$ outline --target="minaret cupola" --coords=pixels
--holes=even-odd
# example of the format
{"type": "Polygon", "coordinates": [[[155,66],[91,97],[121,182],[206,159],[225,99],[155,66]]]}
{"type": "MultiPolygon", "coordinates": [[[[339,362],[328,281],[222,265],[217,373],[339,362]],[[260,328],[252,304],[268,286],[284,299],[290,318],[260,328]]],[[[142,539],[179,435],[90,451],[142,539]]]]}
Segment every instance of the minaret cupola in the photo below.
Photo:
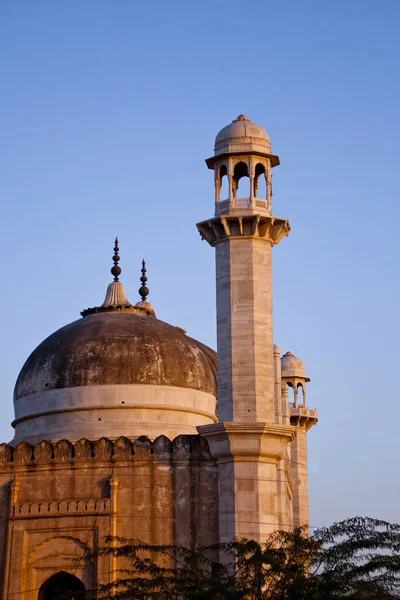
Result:
{"type": "Polygon", "coordinates": [[[207,167],[214,170],[215,188],[215,216],[222,215],[231,212],[253,212],[271,214],[272,208],[272,167],[279,165],[279,157],[272,154],[269,136],[264,128],[254,123],[241,113],[232,123],[221,130],[215,139],[214,156],[206,160],[207,167]],[[228,185],[224,187],[225,177],[228,185]]]}
{"type": "Polygon", "coordinates": [[[296,407],[299,405],[299,390],[302,389],[302,401],[300,404],[304,407],[306,407],[306,385],[311,379],[305,375],[305,368],[303,362],[292,353],[288,351],[281,359],[281,369],[282,379],[289,387],[293,389],[294,395],[294,401],[293,406],[296,407]]]}

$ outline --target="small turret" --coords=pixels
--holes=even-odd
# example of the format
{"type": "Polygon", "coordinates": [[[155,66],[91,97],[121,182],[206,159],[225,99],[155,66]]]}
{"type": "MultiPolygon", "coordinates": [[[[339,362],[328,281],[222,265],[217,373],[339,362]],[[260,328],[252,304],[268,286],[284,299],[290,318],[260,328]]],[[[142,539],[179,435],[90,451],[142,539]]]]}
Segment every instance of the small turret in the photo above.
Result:
{"type": "Polygon", "coordinates": [[[213,157],[206,159],[206,163],[209,168],[214,170],[215,188],[215,216],[220,215],[253,211],[258,213],[270,215],[272,210],[272,168],[279,165],[279,157],[271,153],[270,138],[265,129],[241,114],[229,125],[223,128],[217,135],[214,148],[215,153],[213,157]],[[229,181],[227,197],[221,197],[224,177],[229,181]],[[262,193],[260,182],[264,182],[262,193]]]}
{"type": "Polygon", "coordinates": [[[286,383],[288,387],[292,388],[294,392],[294,401],[293,406],[296,407],[299,405],[299,389],[302,389],[302,400],[301,405],[306,407],[306,384],[311,379],[305,376],[305,368],[303,362],[292,353],[288,351],[281,359],[281,372],[282,380],[286,383]]]}

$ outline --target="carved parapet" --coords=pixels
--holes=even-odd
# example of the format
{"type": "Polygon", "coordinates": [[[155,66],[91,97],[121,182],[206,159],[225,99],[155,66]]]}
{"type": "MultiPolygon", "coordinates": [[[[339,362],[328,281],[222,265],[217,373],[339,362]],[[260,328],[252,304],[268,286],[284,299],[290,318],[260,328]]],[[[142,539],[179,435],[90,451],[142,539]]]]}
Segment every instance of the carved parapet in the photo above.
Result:
{"type": "Polygon", "coordinates": [[[53,501],[44,501],[36,503],[28,503],[16,504],[13,508],[13,517],[17,519],[31,518],[35,516],[44,517],[64,516],[81,514],[88,515],[110,514],[110,498],[95,499],[53,501]]]}
{"type": "Polygon", "coordinates": [[[8,466],[12,464],[13,464],[13,451],[14,451],[13,447],[8,444],[4,443],[0,443],[0,465],[8,466]]]}
{"type": "Polygon", "coordinates": [[[290,407],[290,424],[295,427],[298,428],[306,429],[307,431],[313,427],[318,421],[318,414],[317,410],[305,408],[305,407],[298,406],[296,407],[290,407]]]}
{"type": "Polygon", "coordinates": [[[290,233],[290,226],[289,221],[278,217],[259,215],[261,214],[243,214],[241,215],[234,215],[220,216],[198,223],[197,228],[202,239],[207,241],[212,247],[228,239],[237,238],[253,238],[268,242],[272,245],[279,244],[282,239],[290,233]]]}
{"type": "Polygon", "coordinates": [[[0,469],[16,468],[25,470],[32,466],[60,465],[81,464],[115,463],[121,461],[143,461],[170,462],[212,460],[207,442],[198,435],[182,435],[177,437],[172,441],[162,435],[151,441],[146,435],[133,440],[122,436],[114,441],[104,437],[94,441],[82,438],[73,444],[68,440],[60,440],[55,443],[44,441],[31,445],[23,441],[14,448],[8,444],[0,444],[0,469]]]}

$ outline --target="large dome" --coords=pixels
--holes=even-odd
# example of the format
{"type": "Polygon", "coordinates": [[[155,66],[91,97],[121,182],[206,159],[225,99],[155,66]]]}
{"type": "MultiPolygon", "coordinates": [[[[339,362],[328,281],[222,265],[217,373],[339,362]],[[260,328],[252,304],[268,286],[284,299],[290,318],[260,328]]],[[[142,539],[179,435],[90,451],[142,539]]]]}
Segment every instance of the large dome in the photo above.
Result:
{"type": "Polygon", "coordinates": [[[80,319],[58,330],[41,343],[32,353],[22,368],[16,383],[14,395],[15,400],[43,392],[57,389],[96,385],[119,385],[142,384],[162,386],[173,386],[198,390],[216,395],[216,356],[214,351],[186,335],[182,330],[150,316],[128,312],[103,312],[80,319]]]}
{"type": "Polygon", "coordinates": [[[159,320],[148,309],[149,303],[141,302],[136,308],[129,304],[114,306],[103,304],[101,308],[83,311],[84,317],[58,330],[41,343],[28,358],[17,379],[14,394],[15,420],[13,424],[16,430],[13,444],[24,440],[35,443],[43,439],[54,440],[65,438],[74,440],[83,437],[94,439],[104,436],[114,439],[120,436],[135,437],[146,435],[153,439],[162,433],[172,438],[180,434],[196,433],[198,425],[216,422],[216,352],[186,335],[183,330],[159,320]]]}

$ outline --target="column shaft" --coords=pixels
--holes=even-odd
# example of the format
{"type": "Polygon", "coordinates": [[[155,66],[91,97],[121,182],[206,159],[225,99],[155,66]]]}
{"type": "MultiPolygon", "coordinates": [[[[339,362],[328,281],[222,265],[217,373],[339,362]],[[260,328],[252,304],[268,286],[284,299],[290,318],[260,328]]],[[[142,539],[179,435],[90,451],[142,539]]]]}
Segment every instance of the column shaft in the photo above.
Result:
{"type": "Polygon", "coordinates": [[[272,423],[276,422],[274,402],[274,362],[272,308],[272,250],[270,242],[254,237],[232,237],[216,245],[217,313],[218,384],[219,421],[244,422],[248,421],[272,423]]]}

